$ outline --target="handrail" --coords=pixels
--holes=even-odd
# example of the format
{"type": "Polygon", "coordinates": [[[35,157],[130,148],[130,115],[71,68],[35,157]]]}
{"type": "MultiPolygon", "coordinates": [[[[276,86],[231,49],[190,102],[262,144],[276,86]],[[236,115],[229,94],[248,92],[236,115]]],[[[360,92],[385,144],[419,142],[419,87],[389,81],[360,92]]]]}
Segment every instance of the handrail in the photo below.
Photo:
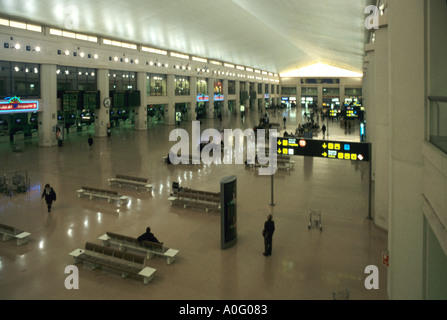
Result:
{"type": "Polygon", "coordinates": [[[447,96],[430,96],[428,97],[429,101],[436,102],[447,102],[447,96]]]}

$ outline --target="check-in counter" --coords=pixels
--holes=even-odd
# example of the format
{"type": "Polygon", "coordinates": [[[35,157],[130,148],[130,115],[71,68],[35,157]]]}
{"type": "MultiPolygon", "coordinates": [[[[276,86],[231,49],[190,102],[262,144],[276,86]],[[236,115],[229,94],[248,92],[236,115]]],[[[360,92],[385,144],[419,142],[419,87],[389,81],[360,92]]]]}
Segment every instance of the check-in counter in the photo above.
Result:
{"type": "Polygon", "coordinates": [[[22,131],[17,131],[14,135],[13,140],[16,141],[20,141],[24,140],[24,132],[22,131]]]}

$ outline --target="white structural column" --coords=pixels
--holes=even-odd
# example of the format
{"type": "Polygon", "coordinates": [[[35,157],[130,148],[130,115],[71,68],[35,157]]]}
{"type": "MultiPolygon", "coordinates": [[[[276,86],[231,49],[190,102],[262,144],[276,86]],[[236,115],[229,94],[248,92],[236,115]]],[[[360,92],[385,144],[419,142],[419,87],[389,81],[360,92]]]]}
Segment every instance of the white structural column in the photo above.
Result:
{"type": "Polygon", "coordinates": [[[424,1],[416,0],[394,0],[389,2],[389,56],[391,131],[390,137],[391,151],[390,200],[390,215],[389,240],[390,264],[388,276],[388,291],[391,299],[423,299],[424,279],[423,237],[424,229],[423,216],[421,211],[422,177],[421,171],[423,165],[422,146],[424,141],[425,93],[425,46],[424,1]]]}
{"type": "Polygon", "coordinates": [[[317,105],[319,109],[322,109],[323,107],[323,87],[322,85],[318,85],[318,93],[317,95],[318,103],[317,105]]]}
{"type": "Polygon", "coordinates": [[[56,146],[58,144],[56,136],[57,114],[57,82],[56,65],[52,65],[42,64],[40,70],[41,95],[42,103],[40,107],[43,111],[39,113],[38,120],[39,146],[48,147],[56,146]]]}
{"type": "Polygon", "coordinates": [[[175,87],[174,78],[175,78],[173,74],[168,74],[167,77],[167,90],[168,104],[166,108],[165,109],[165,125],[174,125],[175,123],[175,87]]]}
{"type": "Polygon", "coordinates": [[[109,70],[105,69],[97,69],[97,86],[100,93],[100,109],[95,111],[95,137],[106,137],[108,133],[108,128],[110,121],[110,109],[106,108],[103,103],[105,98],[109,97],[109,78],[108,74],[109,70]]]}
{"type": "Polygon", "coordinates": [[[390,142],[389,138],[391,133],[390,120],[390,88],[389,69],[390,65],[388,48],[389,44],[389,31],[387,25],[380,25],[380,29],[376,31],[376,36],[374,56],[374,89],[373,93],[374,97],[373,120],[376,121],[367,128],[374,128],[375,143],[373,143],[372,150],[374,158],[373,164],[374,180],[374,184],[375,188],[374,193],[375,223],[384,229],[388,229],[390,186],[390,142]]]}
{"type": "Polygon", "coordinates": [[[143,72],[137,72],[137,87],[140,92],[140,107],[134,108],[135,120],[135,130],[147,130],[147,77],[147,73],[143,72]]]}

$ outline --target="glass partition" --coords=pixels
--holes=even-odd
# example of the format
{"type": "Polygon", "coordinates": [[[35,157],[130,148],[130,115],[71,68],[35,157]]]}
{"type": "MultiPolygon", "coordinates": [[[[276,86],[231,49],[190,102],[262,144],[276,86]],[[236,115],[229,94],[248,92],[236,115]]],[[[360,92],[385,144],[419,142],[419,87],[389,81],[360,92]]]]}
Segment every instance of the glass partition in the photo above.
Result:
{"type": "Polygon", "coordinates": [[[447,153],[447,97],[429,97],[430,107],[430,142],[437,147],[446,153],[447,153]]]}

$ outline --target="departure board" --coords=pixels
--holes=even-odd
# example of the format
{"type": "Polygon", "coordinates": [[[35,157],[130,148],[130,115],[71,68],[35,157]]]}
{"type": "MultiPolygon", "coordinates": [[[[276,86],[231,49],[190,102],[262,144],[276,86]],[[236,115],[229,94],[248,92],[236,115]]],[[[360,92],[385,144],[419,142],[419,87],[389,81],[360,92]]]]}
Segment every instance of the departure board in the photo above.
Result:
{"type": "Polygon", "coordinates": [[[355,161],[370,161],[370,143],[364,143],[346,142],[338,141],[312,140],[307,139],[287,138],[278,138],[277,141],[278,145],[277,150],[277,154],[282,155],[315,157],[331,159],[355,161]]]}
{"type": "Polygon", "coordinates": [[[126,100],[126,95],[124,91],[114,91],[116,92],[111,92],[112,100],[112,107],[115,108],[122,108],[127,107],[126,100]]]}
{"type": "Polygon", "coordinates": [[[100,100],[98,91],[85,91],[83,95],[84,109],[87,109],[92,110],[97,109],[100,107],[100,103],[99,100],[100,100]]]}
{"type": "Polygon", "coordinates": [[[75,111],[78,109],[79,103],[79,98],[80,94],[79,91],[64,91],[62,95],[62,105],[63,111],[75,111]]]}

